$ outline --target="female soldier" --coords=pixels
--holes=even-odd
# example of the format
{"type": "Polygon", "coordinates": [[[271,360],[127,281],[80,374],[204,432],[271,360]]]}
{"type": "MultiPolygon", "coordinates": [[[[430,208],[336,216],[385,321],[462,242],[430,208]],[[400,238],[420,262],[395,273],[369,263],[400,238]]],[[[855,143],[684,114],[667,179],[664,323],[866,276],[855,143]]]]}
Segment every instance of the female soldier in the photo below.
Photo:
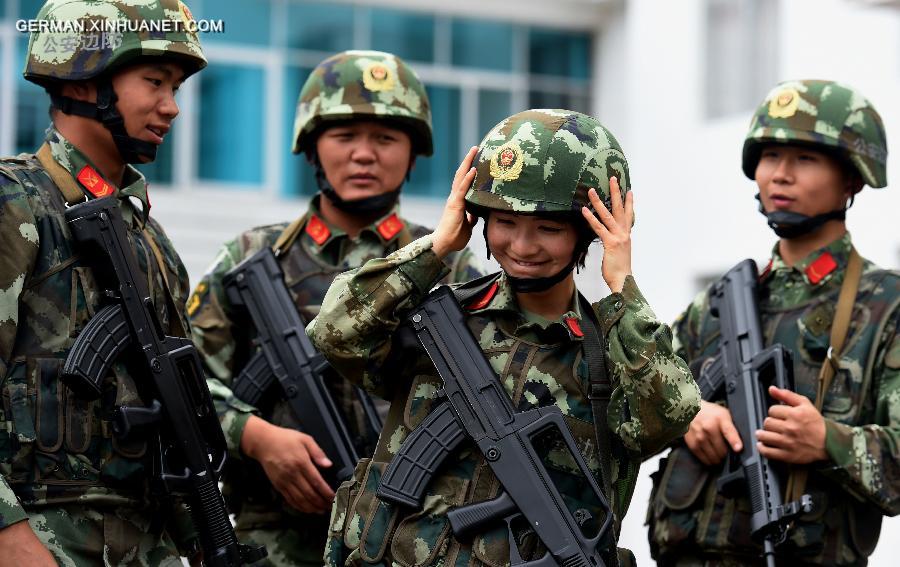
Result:
{"type": "MultiPolygon", "coordinates": [[[[495,497],[501,488],[486,462],[468,439],[452,464],[438,470],[428,487],[421,510],[400,509],[376,497],[379,479],[407,435],[427,416],[442,384],[428,358],[404,356],[391,334],[447,270],[441,259],[466,245],[478,216],[485,217],[488,248],[504,269],[465,303],[466,321],[518,410],[556,404],[596,476],[608,479],[607,496],[618,519],[627,509],[641,455],[682,434],[698,407],[699,394],[684,363],[672,354],[670,329],[656,320],[631,275],[630,232],[634,213],[626,160],[616,140],[598,121],[581,113],[563,110],[531,110],[508,117],[488,133],[479,148],[472,148],[457,171],[445,210],[436,231],[387,256],[338,277],[327,293],[320,313],[307,330],[316,345],[344,375],[393,403],[373,458],[361,461],[353,480],[341,486],[334,506],[325,560],[328,565],[503,565],[511,560],[505,526],[476,534],[472,541],[454,537],[445,514],[450,508],[495,497]],[[572,270],[583,263],[588,245],[597,236],[606,248],[601,273],[613,293],[592,306],[577,293],[572,270]],[[608,405],[608,419],[596,418],[588,396],[588,383],[599,374],[584,352],[602,347],[606,362],[598,371],[607,374],[613,389],[608,405]]],[[[584,481],[561,461],[556,464],[561,493],[581,506],[584,481]]],[[[538,557],[543,553],[524,529],[515,533],[523,557],[538,557]]],[[[615,562],[614,546],[607,544],[604,555],[615,562]]]]}

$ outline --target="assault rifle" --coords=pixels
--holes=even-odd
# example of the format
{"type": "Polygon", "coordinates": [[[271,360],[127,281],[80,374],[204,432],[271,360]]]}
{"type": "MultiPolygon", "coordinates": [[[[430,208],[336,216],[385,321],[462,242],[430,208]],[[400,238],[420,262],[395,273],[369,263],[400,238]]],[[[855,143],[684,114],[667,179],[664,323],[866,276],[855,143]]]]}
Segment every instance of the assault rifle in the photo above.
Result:
{"type": "Polygon", "coordinates": [[[443,462],[467,438],[475,442],[503,487],[501,494],[494,499],[452,509],[447,515],[454,533],[459,537],[478,532],[488,523],[504,520],[509,530],[511,565],[545,566],[604,567],[603,557],[616,550],[598,549],[610,530],[612,514],[607,501],[580,453],[558,407],[551,406],[516,412],[508,395],[465,323],[463,312],[449,287],[442,286],[428,296],[410,317],[412,328],[442,378],[444,386],[439,394],[444,398],[409,436],[386,468],[377,492],[380,499],[406,506],[420,507],[425,489],[443,462]],[[591,516],[585,509],[570,512],[535,446],[548,433],[561,440],[583,476],[583,481],[594,493],[598,506],[605,514],[597,535],[586,535],[582,529],[591,516]],[[515,542],[512,521],[523,516],[547,550],[542,558],[528,563],[523,560],[515,542]]]}
{"type": "MultiPolygon", "coordinates": [[[[238,398],[255,406],[272,388],[278,388],[305,432],[313,437],[334,464],[322,474],[333,488],[351,476],[359,458],[344,420],[325,384],[325,373],[329,366],[324,357],[317,352],[305,332],[305,324],[289,294],[281,270],[271,249],[264,248],[235,266],[222,281],[231,304],[247,308],[256,331],[259,349],[234,380],[233,391],[238,398]]],[[[355,389],[369,425],[376,434],[381,431],[382,424],[375,407],[368,395],[359,388],[355,389]]]]}
{"type": "Polygon", "coordinates": [[[785,539],[789,522],[812,509],[811,497],[804,494],[798,502],[783,503],[781,480],[769,461],[759,453],[755,439],[755,432],[762,429],[773,399],[767,394],[770,384],[785,389],[793,389],[793,366],[790,352],[779,343],[764,349],[757,297],[758,275],[756,263],[749,259],[741,262],[725,274],[709,291],[710,313],[719,319],[720,326],[719,353],[702,367],[697,381],[704,401],[715,401],[724,395],[735,426],[743,440],[740,454],[729,453],[723,473],[716,482],[719,490],[725,492],[746,489],[751,503],[751,536],[762,543],[767,564],[774,566],[774,547],[785,539]]]}
{"type": "Polygon", "coordinates": [[[203,550],[203,562],[210,566],[237,566],[256,561],[266,556],[265,547],[253,548],[238,543],[216,480],[226,457],[225,439],[202,372],[199,357],[190,339],[166,335],[149,294],[146,278],[138,269],[135,257],[129,247],[126,230],[116,198],[110,197],[88,201],[68,208],[65,217],[83,257],[87,258],[105,296],[104,303],[77,338],[63,368],[62,378],[69,388],[85,398],[94,399],[100,396],[103,381],[124,349],[131,347],[137,360],[143,355],[143,367],[151,380],[137,384],[153,398],[150,407],[121,407],[117,409],[113,430],[120,438],[155,430],[157,442],[153,455],[154,474],[167,493],[185,497],[203,550]]]}

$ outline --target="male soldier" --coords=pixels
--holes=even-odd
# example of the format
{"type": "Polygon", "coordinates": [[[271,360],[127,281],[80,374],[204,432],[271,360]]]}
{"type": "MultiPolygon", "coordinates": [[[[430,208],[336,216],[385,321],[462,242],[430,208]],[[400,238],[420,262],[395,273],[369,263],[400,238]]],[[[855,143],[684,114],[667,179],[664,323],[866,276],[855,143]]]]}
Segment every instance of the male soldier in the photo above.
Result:
{"type": "MultiPolygon", "coordinates": [[[[396,252],[336,278],[307,334],[342,373],[393,402],[374,456],[359,463],[352,483],[343,483],[335,500],[324,563],[331,566],[390,565],[500,566],[511,562],[511,542],[516,542],[524,558],[533,561],[544,555],[532,532],[515,522],[494,522],[469,537],[457,537],[448,522],[448,509],[495,498],[502,489],[483,455],[468,438],[433,474],[419,509],[396,505],[375,494],[383,473],[409,435],[438,403],[442,382],[425,353],[410,354],[394,331],[447,271],[447,255],[466,246],[474,224],[473,214],[484,217],[487,244],[503,271],[470,285],[464,323],[485,353],[517,411],[554,406],[559,409],[578,447],[606,495],[618,524],[628,508],[642,454],[654,452],[684,432],[698,408],[699,396],[685,364],[673,354],[669,327],[658,322],[631,275],[631,228],[634,217],[627,162],[615,138],[594,118],[569,110],[541,109],[517,113],[495,126],[461,163],[437,229],[396,252]],[[613,293],[591,305],[574,285],[574,267],[583,264],[589,243],[599,237],[605,246],[601,275],[613,293]],[[588,392],[602,392],[601,384],[611,392],[591,400],[588,392]]],[[[606,513],[569,453],[554,444],[547,468],[560,494],[590,538],[595,536],[606,513]]],[[[607,565],[615,565],[616,551],[611,538],[602,539],[598,550],[607,565]]],[[[634,561],[625,549],[620,557],[634,561]]]]}
{"type": "MultiPolygon", "coordinates": [[[[788,81],[777,86],[756,111],[743,147],[743,172],[757,183],[760,208],[779,239],[759,280],[759,301],[765,344],[782,344],[793,353],[794,391],[772,388],[768,391],[775,402],[755,439],[740,439],[725,405],[704,402],[684,439],[660,465],[649,512],[650,540],[655,558],[663,565],[761,564],[761,546],[749,540],[750,501],[744,496],[729,498],[717,492],[716,479],[728,450],[739,451],[744,443],[758,443],[762,455],[776,463],[792,464],[786,502],[806,493],[812,495],[813,511],[799,518],[776,551],[776,561],[839,565],[864,565],[877,544],[882,516],[900,513],[900,276],[859,258],[845,227],[845,212],[865,183],[876,189],[886,186],[886,137],[881,119],[872,105],[855,89],[832,81],[788,81]]],[[[701,293],[675,324],[677,350],[695,369],[717,351],[718,321],[710,315],[707,293],[701,293]]]]}
{"type": "MultiPolygon", "coordinates": [[[[293,222],[253,228],[224,245],[210,270],[198,285],[189,304],[190,321],[208,372],[216,378],[209,386],[219,401],[220,415],[230,449],[237,462],[229,470],[225,485],[240,539],[267,545],[271,565],[321,565],[329,511],[334,494],[318,470],[332,465],[315,440],[305,433],[284,398],[255,409],[237,399],[230,390],[234,379],[253,353],[253,330],[247,314],[229,303],[223,287],[223,276],[240,261],[267,246],[275,249],[290,294],[305,321],[313,319],[328,287],[337,274],[358,267],[370,259],[383,257],[430,230],[399,217],[398,204],[399,192],[418,155],[432,154],[431,114],[426,91],[410,67],[395,55],[374,51],[346,51],[325,59],[314,69],[300,92],[294,130],[293,153],[304,153],[315,170],[319,191],[304,214],[293,222]]],[[[378,433],[367,426],[354,386],[334,375],[329,387],[344,415],[360,455],[372,454],[378,433]]],[[[449,281],[465,281],[482,273],[469,250],[454,255],[449,281]]]]}
{"type": "Polygon", "coordinates": [[[166,511],[148,492],[151,450],[143,440],[125,442],[113,436],[111,419],[116,406],[145,406],[137,393],[137,378],[123,355],[103,382],[100,400],[82,400],[60,381],[61,368],[75,340],[98,308],[101,293],[64,220],[64,209],[83,200],[109,196],[116,197],[128,230],[129,244],[149,282],[153,303],[165,328],[188,329],[185,314],[166,307],[184,305],[188,291],[186,271],[160,226],[150,216],[146,180],[131,164],[152,162],[179,109],[173,96],[186,77],[207,65],[196,35],[183,31],[160,34],[109,31],[119,22],[174,20],[179,26],[191,18],[188,8],[177,0],[143,3],[121,0],[49,0],[36,17],[49,22],[80,21],[86,25],[83,33],[34,32],[28,46],[24,77],[44,87],[50,95],[52,124],[38,153],[0,160],[0,371],[3,380],[2,425],[7,431],[0,446],[0,548],[5,562],[12,565],[181,564],[165,521],[166,511]]]}

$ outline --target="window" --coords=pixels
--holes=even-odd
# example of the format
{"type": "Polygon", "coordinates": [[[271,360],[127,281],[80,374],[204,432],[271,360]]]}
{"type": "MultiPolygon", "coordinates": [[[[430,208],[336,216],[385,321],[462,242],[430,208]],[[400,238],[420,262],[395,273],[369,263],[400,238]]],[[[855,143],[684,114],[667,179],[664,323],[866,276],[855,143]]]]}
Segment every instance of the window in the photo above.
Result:
{"type": "Polygon", "coordinates": [[[776,21],[777,0],[707,0],[706,9],[707,22],[706,67],[706,115],[712,119],[734,113],[743,113],[753,108],[775,83],[778,72],[775,55],[777,51],[777,27],[771,23],[776,21]]]}
{"type": "Polygon", "coordinates": [[[199,161],[198,167],[199,177],[204,180],[246,184],[260,184],[262,180],[263,148],[263,109],[265,74],[262,69],[252,66],[211,64],[197,76],[200,80],[199,161]]]}
{"type": "Polygon", "coordinates": [[[576,79],[587,80],[590,76],[590,68],[591,36],[587,34],[551,30],[531,29],[529,36],[529,69],[532,74],[563,76],[576,79]]]}
{"type": "Polygon", "coordinates": [[[173,158],[175,153],[174,146],[177,138],[176,131],[179,122],[177,119],[172,124],[172,128],[166,136],[163,144],[158,147],[156,158],[153,162],[146,164],[138,164],[134,166],[146,177],[148,183],[152,185],[159,184],[171,184],[173,180],[173,158]]]}
{"type": "Polygon", "coordinates": [[[371,40],[373,49],[393,53],[408,61],[430,62],[434,60],[434,48],[435,22],[433,16],[383,9],[373,9],[371,11],[371,40]]]}
{"type": "Polygon", "coordinates": [[[197,18],[201,19],[222,20],[224,27],[224,33],[202,33],[201,42],[236,43],[267,46],[271,40],[271,1],[254,1],[250,7],[246,0],[206,0],[197,4],[198,9],[194,13],[197,18]]]}
{"type": "Polygon", "coordinates": [[[278,150],[283,153],[283,163],[284,177],[280,189],[281,195],[313,195],[318,189],[315,181],[314,170],[303,154],[296,155],[291,152],[293,145],[293,127],[300,90],[313,69],[292,66],[286,67],[284,86],[283,134],[281,143],[278,150]]]}
{"type": "Polygon", "coordinates": [[[18,13],[18,18],[27,19],[32,19],[36,17],[41,7],[45,2],[45,0],[19,0],[18,13]]]}
{"type": "Polygon", "coordinates": [[[452,26],[452,64],[460,66],[505,71],[511,71],[513,66],[513,28],[510,24],[473,20],[454,20],[452,26]]]}
{"type": "Polygon", "coordinates": [[[507,91],[482,90],[479,95],[478,136],[482,137],[486,135],[489,130],[511,114],[511,93],[507,91]]]}
{"type": "Polygon", "coordinates": [[[24,64],[28,41],[28,34],[17,34],[16,43],[16,76],[15,80],[16,98],[15,134],[13,139],[15,153],[36,151],[43,142],[46,130],[51,124],[49,113],[50,99],[42,87],[28,81],[20,74],[24,64]]]}
{"type": "Polygon", "coordinates": [[[354,44],[354,7],[347,5],[331,4],[317,3],[289,3],[288,8],[288,28],[287,38],[288,46],[292,48],[315,50],[333,53],[352,48],[354,44]]]}
{"type": "Polygon", "coordinates": [[[417,160],[408,185],[409,191],[415,194],[446,197],[449,193],[452,177],[462,158],[460,154],[460,89],[452,87],[425,86],[432,106],[434,137],[434,154],[430,157],[421,157],[417,160]]]}

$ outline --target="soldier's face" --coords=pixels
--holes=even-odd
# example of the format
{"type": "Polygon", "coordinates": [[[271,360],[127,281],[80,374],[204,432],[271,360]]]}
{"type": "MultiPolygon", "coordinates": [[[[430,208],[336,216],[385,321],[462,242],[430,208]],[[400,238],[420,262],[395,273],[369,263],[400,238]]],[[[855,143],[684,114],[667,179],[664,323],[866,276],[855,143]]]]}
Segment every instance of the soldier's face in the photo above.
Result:
{"type": "Polygon", "coordinates": [[[577,234],[575,228],[571,223],[548,219],[537,216],[491,211],[487,223],[487,237],[491,252],[505,272],[515,277],[533,278],[553,276],[568,265],[572,258],[577,241],[577,234]]]}
{"type": "Polygon", "coordinates": [[[853,191],[852,180],[846,173],[841,164],[829,155],[801,146],[773,144],[763,148],[756,170],[755,179],[759,188],[761,202],[766,212],[784,211],[813,216],[842,208],[853,191]]]}
{"type": "Polygon", "coordinates": [[[158,145],[162,144],[165,136],[170,130],[172,122],[179,113],[179,109],[174,97],[184,79],[184,72],[180,65],[168,62],[134,64],[113,75],[112,81],[118,100],[116,106],[123,118],[129,136],[158,145]]]}
{"type": "Polygon", "coordinates": [[[393,191],[400,186],[413,162],[411,139],[405,132],[374,121],[350,122],[329,128],[319,135],[316,145],[318,157],[327,179],[341,198],[345,200],[356,200],[393,191]]]}

